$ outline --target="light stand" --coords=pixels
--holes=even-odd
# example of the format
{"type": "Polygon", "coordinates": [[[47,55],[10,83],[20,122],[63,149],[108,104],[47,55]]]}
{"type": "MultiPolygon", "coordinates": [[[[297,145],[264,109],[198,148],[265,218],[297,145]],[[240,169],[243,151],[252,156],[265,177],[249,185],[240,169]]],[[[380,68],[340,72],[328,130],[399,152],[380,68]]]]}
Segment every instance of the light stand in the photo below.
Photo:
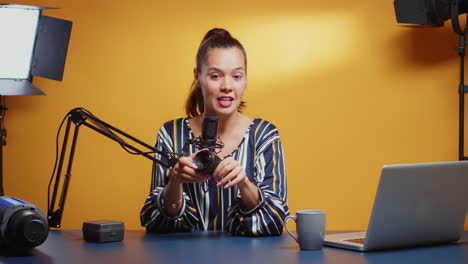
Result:
{"type": "MultiPolygon", "coordinates": [[[[6,145],[6,130],[4,126],[4,119],[5,113],[7,109],[4,103],[4,97],[0,95],[0,183],[4,182],[3,181],[3,146],[6,145]]],[[[2,196],[4,192],[3,188],[3,184],[0,184],[0,196],[2,196]]]]}
{"type": "Polygon", "coordinates": [[[464,66],[466,51],[466,36],[468,32],[468,22],[462,31],[458,18],[459,6],[459,0],[452,1],[451,12],[452,28],[459,36],[459,46],[456,50],[460,58],[460,80],[458,89],[459,97],[459,153],[458,151],[459,160],[468,160],[468,157],[464,155],[464,103],[465,95],[468,91],[468,86],[465,85],[464,78],[464,72],[465,74],[464,66]]]}
{"type": "Polygon", "coordinates": [[[120,144],[125,150],[131,154],[143,156],[161,165],[169,168],[174,166],[177,163],[179,154],[170,152],[163,152],[114,127],[98,118],[84,108],[74,108],[67,115],[67,123],[63,140],[60,157],[58,162],[58,166],[54,168],[53,174],[49,186],[49,192],[54,177],[55,179],[51,200],[48,196],[48,210],[47,215],[49,227],[58,228],[61,226],[61,220],[64,208],[68,190],[77,139],[80,126],[83,125],[120,144]],[[67,154],[67,145],[72,124],[74,124],[73,138],[68,156],[69,156],[65,175],[63,182],[59,201],[56,210],[57,197],[59,186],[61,182],[61,176],[65,157],[67,154]],[[168,164],[154,157],[154,153],[167,157],[168,164]],[[125,140],[130,140],[130,144],[125,140]],[[136,143],[137,146],[131,145],[136,143]],[[146,149],[141,150],[140,148],[146,149]]]}
{"type": "Polygon", "coordinates": [[[464,80],[464,62],[466,43],[466,33],[464,34],[460,34],[460,46],[456,49],[460,57],[460,80],[458,92],[459,94],[459,160],[468,160],[468,157],[464,155],[464,118],[465,120],[464,113],[464,99],[465,95],[468,91],[468,86],[465,85],[464,80]]]}

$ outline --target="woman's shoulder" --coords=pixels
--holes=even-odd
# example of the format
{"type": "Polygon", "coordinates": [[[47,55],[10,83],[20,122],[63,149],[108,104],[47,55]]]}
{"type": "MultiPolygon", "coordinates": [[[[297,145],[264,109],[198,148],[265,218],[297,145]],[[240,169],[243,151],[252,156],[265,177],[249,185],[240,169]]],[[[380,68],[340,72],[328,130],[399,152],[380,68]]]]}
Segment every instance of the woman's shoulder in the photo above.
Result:
{"type": "Polygon", "coordinates": [[[277,130],[277,127],[271,122],[262,118],[253,118],[252,125],[252,127],[256,129],[260,129],[268,131],[277,130]]]}
{"type": "Polygon", "coordinates": [[[180,118],[167,121],[163,123],[163,124],[159,129],[157,134],[164,137],[171,138],[176,134],[181,133],[181,132],[185,134],[185,132],[190,131],[190,129],[188,123],[188,119],[190,118],[183,117],[185,118],[180,118]]]}
{"type": "Polygon", "coordinates": [[[250,130],[250,135],[257,139],[266,138],[274,136],[278,136],[279,132],[278,133],[278,128],[271,122],[262,118],[254,118],[251,125],[250,130]]]}

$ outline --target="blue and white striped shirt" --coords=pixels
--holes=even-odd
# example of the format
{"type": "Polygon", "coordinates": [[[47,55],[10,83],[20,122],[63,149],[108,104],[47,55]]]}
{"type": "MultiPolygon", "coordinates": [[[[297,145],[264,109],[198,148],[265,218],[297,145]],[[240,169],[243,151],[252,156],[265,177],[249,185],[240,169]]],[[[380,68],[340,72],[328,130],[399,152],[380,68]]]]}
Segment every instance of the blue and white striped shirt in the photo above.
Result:
{"type": "MultiPolygon", "coordinates": [[[[238,146],[230,155],[239,162],[244,169],[249,180],[258,187],[260,202],[257,207],[245,212],[240,205],[240,193],[237,186],[227,189],[216,187],[216,182],[212,180],[206,182],[183,184],[183,202],[181,211],[177,216],[168,217],[161,206],[164,189],[170,177],[170,170],[156,163],[153,166],[151,191],[141,211],[141,224],[146,227],[148,232],[164,233],[171,232],[184,232],[196,230],[224,230],[235,235],[250,236],[269,236],[280,235],[283,230],[285,217],[290,214],[287,203],[286,173],[282,145],[277,128],[267,121],[258,118],[253,120],[241,142],[238,146]]],[[[155,146],[163,151],[183,153],[182,149],[186,140],[195,138],[187,118],[181,118],[165,123],[159,130],[155,146]]],[[[183,155],[190,155],[198,150],[192,144],[189,151],[183,155]]],[[[165,157],[156,154],[156,158],[165,161],[165,157]]]]}

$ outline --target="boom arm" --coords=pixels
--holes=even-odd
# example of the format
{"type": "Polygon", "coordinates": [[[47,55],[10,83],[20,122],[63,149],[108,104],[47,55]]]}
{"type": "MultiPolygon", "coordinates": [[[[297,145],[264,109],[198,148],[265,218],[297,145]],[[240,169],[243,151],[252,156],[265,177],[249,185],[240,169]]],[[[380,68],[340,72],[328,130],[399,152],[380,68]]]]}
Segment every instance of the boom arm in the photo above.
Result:
{"type": "Polygon", "coordinates": [[[61,152],[57,167],[54,170],[51,181],[49,184],[49,192],[54,176],[55,180],[53,188],[52,198],[48,197],[48,221],[49,227],[58,228],[61,226],[61,220],[64,208],[68,190],[77,138],[80,126],[83,125],[117,142],[130,154],[141,155],[168,168],[174,166],[177,162],[180,154],[160,151],[149,145],[131,136],[101,120],[85,109],[83,108],[74,108],[67,115],[67,123],[62,145],[61,152]],[[74,130],[65,176],[60,194],[60,199],[58,202],[57,209],[55,209],[64,161],[67,149],[68,138],[72,124],[74,124],[74,130]],[[166,163],[153,157],[155,153],[167,157],[168,163],[166,163]],[[133,144],[137,144],[142,148],[146,151],[141,150],[133,144]],[[132,144],[128,143],[126,140],[130,140],[132,144]]]}

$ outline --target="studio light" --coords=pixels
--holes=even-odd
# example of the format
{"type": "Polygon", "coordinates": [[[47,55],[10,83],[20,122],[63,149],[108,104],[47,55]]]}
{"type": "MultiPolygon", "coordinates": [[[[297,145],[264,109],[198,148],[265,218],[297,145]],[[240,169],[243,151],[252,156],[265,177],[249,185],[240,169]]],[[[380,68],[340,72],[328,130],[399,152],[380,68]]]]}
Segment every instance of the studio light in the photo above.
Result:
{"type": "Polygon", "coordinates": [[[466,36],[468,32],[468,19],[463,30],[458,19],[460,14],[466,14],[468,11],[468,0],[395,0],[394,4],[397,21],[399,23],[414,24],[432,26],[442,26],[446,20],[451,19],[453,31],[459,35],[459,46],[456,50],[460,59],[458,92],[459,94],[459,145],[458,154],[459,160],[468,160],[468,158],[464,153],[464,105],[465,95],[468,91],[468,86],[465,85],[464,78],[464,65],[466,45],[466,36]]]}
{"type": "Polygon", "coordinates": [[[32,76],[38,76],[60,81],[62,80],[64,67],[68,46],[71,29],[71,22],[41,15],[43,9],[49,9],[44,7],[4,4],[0,4],[0,36],[2,40],[0,43],[0,95],[39,95],[44,93],[34,86],[31,82],[32,76]]]}
{"type": "Polygon", "coordinates": [[[44,213],[37,207],[29,203],[17,198],[5,196],[0,196],[0,247],[12,250],[27,250],[38,246],[44,242],[47,238],[49,229],[47,223],[44,213]]]}
{"type": "Polygon", "coordinates": [[[6,143],[6,131],[3,124],[4,114],[7,109],[4,103],[4,96],[33,95],[44,95],[44,93],[32,84],[32,79],[34,75],[55,80],[62,81],[65,62],[71,30],[72,22],[42,15],[42,11],[48,7],[43,7],[8,4],[0,4],[0,117],[0,196],[4,194],[3,185],[3,147],[6,143]]]}
{"type": "Polygon", "coordinates": [[[450,0],[395,0],[394,5],[397,21],[399,23],[413,24],[435,26],[442,26],[446,20],[450,19],[453,14],[459,15],[468,12],[468,1],[462,0],[458,1],[450,0]]]}

